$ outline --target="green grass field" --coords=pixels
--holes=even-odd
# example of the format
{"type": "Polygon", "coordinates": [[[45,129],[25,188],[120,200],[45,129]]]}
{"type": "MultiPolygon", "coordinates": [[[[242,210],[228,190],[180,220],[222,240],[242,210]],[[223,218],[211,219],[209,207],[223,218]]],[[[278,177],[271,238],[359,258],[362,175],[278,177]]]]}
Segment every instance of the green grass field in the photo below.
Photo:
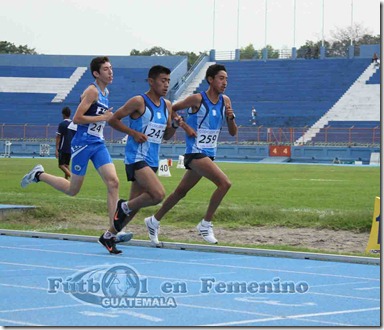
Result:
{"type": "MultiPolygon", "coordinates": [[[[230,228],[242,226],[270,226],[307,227],[350,230],[360,232],[369,232],[371,225],[375,195],[380,196],[380,167],[327,166],[292,164],[258,164],[218,163],[232,182],[232,186],[215,216],[215,225],[230,228]]],[[[21,188],[19,183],[23,175],[38,163],[42,163],[47,172],[61,176],[61,171],[57,167],[57,159],[41,158],[33,159],[5,158],[0,160],[0,174],[1,180],[0,203],[32,205],[39,207],[26,215],[5,216],[0,222],[0,226],[5,229],[44,230],[53,222],[67,221],[74,224],[65,230],[76,234],[79,221],[86,223],[87,219],[95,215],[107,217],[105,188],[92,164],[89,165],[87,176],[81,192],[75,197],[69,197],[42,183],[32,184],[25,189],[21,188]]],[[[200,220],[204,214],[208,200],[214,188],[213,184],[204,179],[165,217],[168,225],[183,226],[200,220]]],[[[170,169],[172,176],[160,178],[165,187],[167,195],[174,189],[185,171],[174,166],[170,169]]],[[[120,198],[128,198],[129,184],[125,178],[124,165],[122,160],[114,160],[120,180],[120,198]]],[[[159,207],[151,207],[140,211],[139,217],[151,215],[159,207]]]]}

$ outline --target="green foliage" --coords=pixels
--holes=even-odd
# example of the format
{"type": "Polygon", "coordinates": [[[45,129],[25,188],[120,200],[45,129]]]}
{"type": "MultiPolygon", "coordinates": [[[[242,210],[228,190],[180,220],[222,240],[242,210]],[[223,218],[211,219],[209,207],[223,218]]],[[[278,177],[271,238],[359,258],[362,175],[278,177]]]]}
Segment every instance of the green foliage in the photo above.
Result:
{"type": "Polygon", "coordinates": [[[182,56],[187,56],[188,60],[188,69],[191,67],[202,53],[198,55],[193,52],[179,51],[175,53],[173,53],[170,51],[158,46],[157,46],[141,51],[134,49],[130,52],[131,57],[132,56],[169,56],[173,55],[182,56]]]}
{"type": "Polygon", "coordinates": [[[254,46],[251,44],[249,44],[249,45],[240,49],[240,58],[241,60],[246,59],[257,59],[261,58],[261,55],[259,51],[255,50],[254,46]]]}
{"type": "Polygon", "coordinates": [[[21,45],[17,46],[14,44],[10,42],[6,41],[0,41],[0,54],[37,54],[34,48],[30,49],[27,45],[21,45]]]}

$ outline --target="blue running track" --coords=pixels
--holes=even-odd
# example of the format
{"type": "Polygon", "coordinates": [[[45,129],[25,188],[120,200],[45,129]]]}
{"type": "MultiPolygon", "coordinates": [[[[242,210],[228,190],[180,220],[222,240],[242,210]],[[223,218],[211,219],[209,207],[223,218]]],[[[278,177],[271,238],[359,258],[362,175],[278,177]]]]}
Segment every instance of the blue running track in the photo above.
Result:
{"type": "Polygon", "coordinates": [[[0,259],[0,325],[5,326],[319,326],[380,326],[380,265],[285,258],[147,247],[131,245],[120,245],[123,255],[109,255],[105,248],[94,242],[22,237],[2,235],[0,239],[1,254],[0,259]],[[69,284],[78,283],[76,287],[69,284]]]}

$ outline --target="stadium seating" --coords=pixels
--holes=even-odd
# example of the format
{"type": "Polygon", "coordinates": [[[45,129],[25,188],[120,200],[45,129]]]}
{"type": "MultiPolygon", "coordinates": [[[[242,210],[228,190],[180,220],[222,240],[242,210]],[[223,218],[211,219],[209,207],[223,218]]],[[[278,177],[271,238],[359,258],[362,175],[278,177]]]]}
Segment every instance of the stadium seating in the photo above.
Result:
{"type": "MultiPolygon", "coordinates": [[[[81,93],[93,80],[88,68],[91,56],[50,56],[38,55],[34,56],[0,55],[0,124],[13,124],[22,125],[26,124],[39,125],[52,125],[56,126],[61,119],[61,111],[64,106],[69,106],[72,110],[72,116],[78,105],[81,93]],[[74,74],[78,69],[82,69],[75,78],[74,74]],[[67,63],[72,65],[62,66],[67,63]],[[3,61],[7,65],[2,65],[3,61]]],[[[146,81],[148,70],[151,66],[159,64],[169,67],[171,70],[182,67],[181,62],[186,61],[184,56],[164,56],[158,57],[126,56],[124,57],[111,57],[114,73],[114,81],[108,88],[110,92],[110,105],[116,110],[134,95],[145,92],[149,87],[146,81]]]]}
{"type": "Polygon", "coordinates": [[[381,71],[380,67],[367,82],[367,84],[380,84],[381,71]]]}
{"type": "Polygon", "coordinates": [[[357,142],[360,144],[380,144],[380,121],[331,121],[328,125],[320,130],[312,140],[312,142],[316,143],[339,144],[345,144],[349,145],[357,142]]]}
{"type": "MultiPolygon", "coordinates": [[[[311,126],[332,107],[335,102],[339,99],[366,68],[369,64],[366,59],[328,59],[326,60],[295,60],[245,61],[223,61],[219,63],[225,65],[228,73],[229,81],[226,93],[231,97],[232,105],[236,112],[238,124],[248,127],[251,123],[251,110],[254,105],[257,111],[257,126],[262,125],[268,127],[296,127],[311,126]]],[[[196,91],[207,90],[207,84],[204,80],[196,91]]]]}
{"type": "MultiPolygon", "coordinates": [[[[247,142],[253,130],[251,120],[251,110],[254,105],[257,111],[257,127],[264,127],[257,131],[257,139],[267,136],[267,127],[283,128],[296,127],[294,139],[300,139],[303,127],[310,127],[334,107],[371,63],[365,58],[353,59],[298,60],[238,61],[219,61],[227,67],[229,81],[226,93],[231,97],[233,107],[236,112],[238,125],[245,126],[252,131],[242,135],[247,142]]],[[[19,63],[2,65],[0,58],[0,91],[0,124],[20,124],[51,125],[55,127],[61,118],[61,109],[67,105],[74,111],[78,104],[81,93],[93,81],[88,68],[89,58],[62,56],[58,59],[59,65],[55,65],[53,59],[44,56],[22,57],[26,59],[33,59],[37,63],[19,63]],[[30,91],[17,91],[18,79],[33,78],[33,85],[30,91]],[[72,79],[75,71],[84,68],[76,79],[72,79]]],[[[148,87],[146,80],[148,68],[156,64],[162,64],[174,69],[179,66],[180,59],[169,57],[126,57],[114,60],[114,82],[109,86],[110,94],[110,104],[116,110],[134,95],[145,92],[148,87]]],[[[377,119],[379,112],[373,116],[367,116],[365,107],[358,118],[330,118],[310,142],[337,142],[347,143],[347,133],[340,134],[341,127],[345,133],[352,127],[359,128],[359,139],[365,143],[371,143],[373,138],[372,128],[381,126],[377,119]]],[[[372,107],[375,113],[377,105],[368,100],[377,98],[376,94],[365,98],[371,87],[380,83],[380,68],[366,81],[367,88],[356,94],[361,101],[355,107],[361,110],[363,105],[372,107]]],[[[204,79],[195,91],[207,90],[207,84],[204,79]]],[[[243,137],[239,135],[239,141],[243,141],[243,137]]]]}

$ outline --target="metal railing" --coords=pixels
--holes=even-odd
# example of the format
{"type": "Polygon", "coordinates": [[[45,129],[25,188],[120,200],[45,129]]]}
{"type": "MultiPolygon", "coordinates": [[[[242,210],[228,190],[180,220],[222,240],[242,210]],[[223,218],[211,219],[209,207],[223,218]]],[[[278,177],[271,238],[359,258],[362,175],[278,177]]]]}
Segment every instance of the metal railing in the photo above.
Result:
{"type": "MultiPolygon", "coordinates": [[[[274,144],[293,145],[302,138],[304,134],[308,131],[309,127],[285,127],[243,126],[238,128],[238,134],[235,136],[230,136],[225,126],[223,128],[220,137],[220,144],[274,144]]],[[[328,127],[323,128],[311,140],[298,144],[313,145],[329,145],[352,146],[379,146],[381,142],[381,131],[379,126],[372,128],[362,128],[350,127],[346,128],[328,127]]],[[[22,125],[4,124],[0,124],[0,139],[12,141],[50,141],[54,140],[56,136],[57,126],[49,125],[32,125],[26,124],[22,125]]],[[[106,125],[104,132],[105,140],[110,143],[121,143],[125,136],[125,134],[117,131],[106,125]]],[[[178,129],[173,137],[164,143],[185,143],[185,134],[182,129],[178,129]]]]}

